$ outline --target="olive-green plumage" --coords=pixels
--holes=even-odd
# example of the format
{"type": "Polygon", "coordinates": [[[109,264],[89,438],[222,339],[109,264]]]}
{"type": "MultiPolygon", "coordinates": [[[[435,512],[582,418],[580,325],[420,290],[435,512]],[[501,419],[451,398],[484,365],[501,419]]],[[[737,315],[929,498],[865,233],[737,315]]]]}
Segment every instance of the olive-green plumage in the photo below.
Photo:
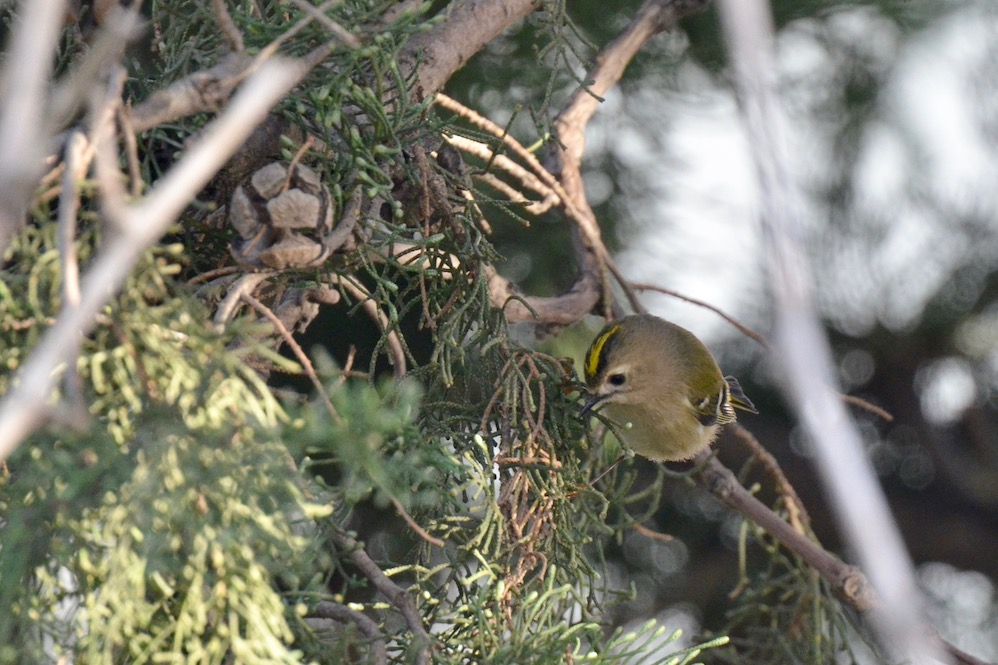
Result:
{"type": "Polygon", "coordinates": [[[642,314],[625,317],[606,326],[594,339],[586,356],[584,370],[589,395],[582,410],[583,414],[600,407],[608,417],[622,426],[620,433],[625,443],[638,454],[657,461],[688,459],[715,441],[719,427],[735,420],[734,407],[755,413],[755,409],[733,377],[725,377],[707,348],[689,330],[654,316],[642,314]]]}

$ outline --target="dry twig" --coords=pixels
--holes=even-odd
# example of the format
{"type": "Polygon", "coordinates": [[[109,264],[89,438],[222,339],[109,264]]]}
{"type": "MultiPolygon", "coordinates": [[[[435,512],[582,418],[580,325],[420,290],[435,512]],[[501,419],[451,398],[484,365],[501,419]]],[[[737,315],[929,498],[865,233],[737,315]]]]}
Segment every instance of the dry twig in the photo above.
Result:
{"type": "Polygon", "coordinates": [[[341,419],[330,399],[324,386],[317,375],[313,366],[307,355],[281,321],[271,309],[248,293],[242,293],[241,298],[269,321],[279,333],[283,339],[298,359],[321,399],[333,422],[340,422],[341,419]]]}

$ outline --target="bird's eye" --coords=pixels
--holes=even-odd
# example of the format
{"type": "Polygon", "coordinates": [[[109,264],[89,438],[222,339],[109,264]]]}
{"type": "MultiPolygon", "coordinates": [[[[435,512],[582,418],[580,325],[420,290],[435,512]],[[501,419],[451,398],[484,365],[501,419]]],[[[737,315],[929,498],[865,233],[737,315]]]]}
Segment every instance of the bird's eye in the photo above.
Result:
{"type": "Polygon", "coordinates": [[[624,374],[620,373],[609,375],[608,379],[608,383],[614,386],[622,386],[626,382],[626,378],[624,374]]]}

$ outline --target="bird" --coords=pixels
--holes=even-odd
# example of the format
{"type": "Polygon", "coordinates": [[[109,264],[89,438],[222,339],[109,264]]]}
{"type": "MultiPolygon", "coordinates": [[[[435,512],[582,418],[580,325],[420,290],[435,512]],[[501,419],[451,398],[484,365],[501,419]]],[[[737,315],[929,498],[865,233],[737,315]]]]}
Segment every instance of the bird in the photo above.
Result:
{"type": "Polygon", "coordinates": [[[691,459],[714,442],[721,426],[736,421],[735,408],[752,413],[758,412],[735,378],[723,375],[716,361],[707,348],[693,333],[680,326],[651,314],[633,314],[609,323],[595,336],[587,352],[583,366],[587,395],[579,415],[583,417],[597,409],[619,425],[618,436],[635,453],[654,461],[678,461],[691,459]]]}

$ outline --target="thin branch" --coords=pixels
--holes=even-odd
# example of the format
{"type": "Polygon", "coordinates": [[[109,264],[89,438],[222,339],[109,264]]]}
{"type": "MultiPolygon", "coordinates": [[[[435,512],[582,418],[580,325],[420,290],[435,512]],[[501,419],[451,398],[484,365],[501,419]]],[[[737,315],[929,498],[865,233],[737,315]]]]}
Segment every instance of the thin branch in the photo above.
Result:
{"type": "Polygon", "coordinates": [[[144,184],[138,152],[138,148],[135,131],[131,121],[131,116],[127,111],[127,106],[118,106],[117,119],[120,126],[120,133],[123,140],[128,168],[130,185],[130,193],[133,199],[137,199],[143,194],[144,184]]]}
{"type": "MultiPolygon", "coordinates": [[[[502,308],[508,321],[539,321],[551,324],[566,325],[577,321],[600,301],[604,302],[604,316],[615,316],[608,280],[609,257],[593,212],[586,199],[581,173],[581,160],[585,145],[585,128],[596,109],[601,96],[618,82],[626,66],[647,40],[685,15],[704,7],[703,0],[676,1],[647,0],[624,32],[601,50],[586,78],[591,84],[576,91],[554,122],[561,147],[554,147],[553,157],[556,162],[557,183],[551,187],[562,200],[565,213],[574,222],[575,245],[579,277],[567,293],[549,298],[524,296],[493,270],[485,268],[493,304],[502,308]]],[[[536,161],[528,151],[517,148],[500,129],[497,135],[518,154],[530,163],[536,161]]],[[[451,110],[460,111],[460,107],[447,97],[440,97],[437,101],[451,110]]],[[[495,134],[497,128],[476,119],[475,124],[495,134]]],[[[538,175],[543,178],[544,169],[538,169],[538,175]]]]}
{"type": "Polygon", "coordinates": [[[766,338],[715,306],[706,302],[657,285],[652,284],[631,282],[631,286],[635,289],[641,291],[649,290],[664,294],[694,305],[707,309],[715,313],[736,328],[743,334],[755,341],[766,350],[770,350],[770,345],[766,338]]]}
{"type": "MultiPolygon", "coordinates": [[[[557,183],[553,186],[529,171],[505,155],[495,153],[491,147],[484,143],[456,135],[444,135],[444,140],[456,148],[490,162],[492,166],[517,179],[523,187],[527,188],[544,197],[541,202],[530,202],[530,206],[537,205],[543,206],[543,210],[539,210],[535,213],[540,214],[553,205],[562,205],[563,201],[556,191],[557,183]]],[[[528,201],[520,194],[521,201],[528,201]]],[[[548,174],[548,179],[554,178],[548,174]]]]}
{"type": "Polygon", "coordinates": [[[437,93],[435,101],[438,105],[458,115],[480,129],[502,140],[503,144],[524,161],[533,171],[551,190],[560,189],[560,184],[555,176],[550,173],[540,162],[536,156],[503,128],[466,106],[442,93],[437,93]]]}
{"type": "Polygon", "coordinates": [[[635,522],[630,527],[636,532],[650,539],[660,542],[668,543],[675,540],[674,536],[655,531],[639,523],[635,522]]]}
{"type": "Polygon", "coordinates": [[[215,325],[220,327],[233,317],[237,308],[245,295],[252,293],[259,284],[275,274],[271,271],[262,271],[243,275],[226,293],[225,297],[216,309],[214,319],[215,325]]]}
{"type": "MultiPolygon", "coordinates": [[[[87,173],[89,166],[87,152],[88,142],[81,132],[73,132],[66,142],[62,188],[58,209],[58,243],[62,280],[62,306],[65,311],[77,308],[80,302],[79,267],[76,248],[77,216],[80,206],[79,183],[87,173]]],[[[82,382],[75,363],[70,363],[63,378],[63,385],[68,407],[67,411],[71,421],[81,426],[86,423],[87,412],[83,396],[82,382]]]]}
{"type": "Polygon", "coordinates": [[[430,534],[418,524],[405,508],[403,504],[394,495],[389,495],[390,500],[398,513],[410,528],[421,538],[427,542],[442,549],[445,545],[444,541],[430,534]]]}
{"type": "Polygon", "coordinates": [[[124,179],[119,169],[119,160],[115,120],[121,109],[121,95],[127,75],[123,67],[116,65],[109,77],[102,97],[95,92],[91,105],[92,140],[95,153],[95,171],[98,190],[101,196],[101,208],[107,221],[117,230],[123,230],[126,224],[128,196],[123,185],[124,179]]]}
{"type": "MultiPolygon", "coordinates": [[[[752,521],[789,550],[796,554],[829,582],[838,596],[861,614],[866,614],[881,607],[877,594],[861,570],[854,566],[845,563],[799,532],[751,494],[738,482],[733,473],[709,453],[703,453],[696,461],[701,463],[696,475],[701,484],[724,504],[752,521]]],[[[940,649],[944,650],[961,665],[991,665],[966,653],[940,637],[933,629],[927,635],[940,649]]]]}
{"type": "Polygon", "coordinates": [[[719,5],[723,34],[730,50],[738,99],[755,166],[770,284],[773,295],[779,357],[783,368],[783,387],[815,449],[817,467],[833,501],[843,533],[881,595],[882,602],[871,617],[882,642],[897,660],[925,663],[946,658],[929,636],[923,610],[923,600],[905,543],[862,444],[859,430],[835,392],[824,388],[834,384],[835,375],[830,346],[817,316],[811,291],[813,279],[800,239],[806,235],[802,222],[804,214],[794,176],[800,165],[790,163],[786,122],[776,85],[775,38],[771,13],[767,0],[723,0],[719,5]]]}
{"type": "Polygon", "coordinates": [[[332,281],[340,285],[346,290],[362,305],[369,315],[379,326],[386,337],[393,361],[394,373],[397,379],[403,377],[406,372],[407,363],[404,349],[397,333],[391,326],[391,322],[381,309],[377,302],[363,285],[348,276],[332,275],[332,281]]]}
{"type": "Polygon", "coordinates": [[[237,273],[244,269],[239,266],[225,266],[198,274],[187,281],[187,285],[191,286],[199,284],[237,273]]]}
{"type": "Polygon", "coordinates": [[[338,23],[314,6],[302,0],[292,0],[294,5],[316,20],[327,30],[342,42],[351,48],[359,48],[361,44],[360,40],[355,36],[344,28],[338,23]]]}
{"type": "Polygon", "coordinates": [[[332,538],[339,548],[349,553],[350,560],[374,586],[401,614],[417,642],[417,650],[415,662],[419,665],[428,665],[430,662],[432,639],[423,624],[421,615],[411,595],[387,576],[365,551],[360,543],[335,526],[332,530],[332,538]]]}
{"type": "Polygon", "coordinates": [[[728,429],[749,449],[754,457],[760,461],[763,467],[769,474],[782,497],[788,513],[791,525],[801,534],[805,534],[810,524],[810,517],[796,490],[786,477],[775,458],[769,451],[765,449],[753,434],[739,423],[735,422],[728,425],[728,429]]]}
{"type": "Polygon", "coordinates": [[[58,214],[59,226],[58,247],[61,265],[63,307],[74,308],[78,306],[80,301],[79,268],[75,244],[77,224],[77,215],[80,203],[78,184],[86,174],[89,167],[85,155],[88,143],[83,133],[73,131],[66,143],[65,160],[66,169],[63,174],[62,191],[59,201],[58,214]]]}
{"type": "Polygon", "coordinates": [[[331,401],[310,360],[301,347],[274,312],[268,307],[248,293],[241,293],[242,300],[250,305],[271,323],[291,349],[301,364],[306,374],[312,382],[333,422],[341,422],[341,418],[331,401]]]}
{"type": "Polygon", "coordinates": [[[866,411],[880,418],[889,423],[894,421],[894,417],[891,413],[880,407],[860,397],[850,395],[842,394],[841,399],[846,403],[866,411]]]}
{"type": "MultiPolygon", "coordinates": [[[[865,576],[858,568],[845,563],[800,533],[742,486],[731,471],[711,455],[696,473],[701,484],[723,503],[754,522],[788,549],[798,555],[828,581],[839,596],[860,612],[868,612],[876,605],[876,597],[865,576]]],[[[710,454],[705,452],[700,458],[710,454]]]]}

